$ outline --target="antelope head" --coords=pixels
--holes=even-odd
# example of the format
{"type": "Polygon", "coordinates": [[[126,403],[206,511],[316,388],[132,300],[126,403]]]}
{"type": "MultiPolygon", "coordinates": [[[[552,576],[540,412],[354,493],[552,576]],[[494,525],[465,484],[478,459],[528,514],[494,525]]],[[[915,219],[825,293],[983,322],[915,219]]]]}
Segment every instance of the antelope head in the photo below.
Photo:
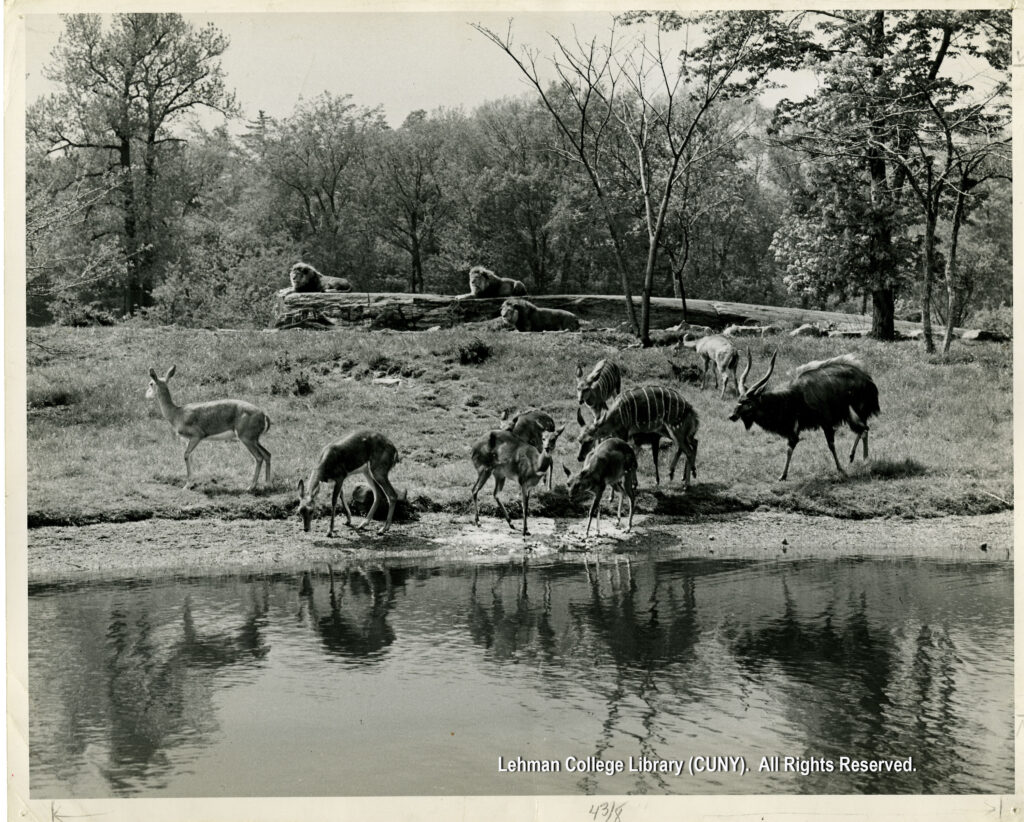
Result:
{"type": "Polygon", "coordinates": [[[729,418],[731,421],[742,420],[748,431],[755,420],[760,403],[760,398],[774,370],[777,352],[773,353],[767,373],[756,383],[748,389],[745,383],[746,378],[750,370],[752,362],[749,348],[748,348],[746,365],[738,380],[738,387],[739,395],[736,406],[729,418]]]}
{"type": "Polygon", "coordinates": [[[563,424],[561,427],[554,431],[544,431],[542,435],[543,446],[542,447],[542,453],[552,455],[558,439],[563,432],[566,426],[563,424]]]}
{"type": "Polygon", "coordinates": [[[163,378],[161,379],[153,368],[148,371],[151,379],[145,394],[146,399],[156,399],[159,385],[166,387],[166,383],[174,374],[176,370],[176,365],[172,365],[163,378]]]}
{"type": "Polygon", "coordinates": [[[309,494],[307,494],[304,480],[300,479],[298,483],[299,505],[297,510],[303,525],[303,530],[308,533],[311,529],[311,524],[317,513],[317,508],[316,497],[319,491],[319,483],[315,483],[309,494]]]}

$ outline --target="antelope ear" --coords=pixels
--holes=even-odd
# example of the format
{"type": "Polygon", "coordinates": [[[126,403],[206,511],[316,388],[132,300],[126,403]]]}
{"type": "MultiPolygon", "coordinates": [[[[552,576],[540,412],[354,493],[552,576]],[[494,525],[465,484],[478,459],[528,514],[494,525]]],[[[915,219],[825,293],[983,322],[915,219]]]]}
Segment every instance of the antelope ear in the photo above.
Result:
{"type": "Polygon", "coordinates": [[[170,379],[174,374],[176,370],[176,365],[172,365],[168,371],[164,379],[165,381],[170,379]]]}
{"type": "Polygon", "coordinates": [[[561,435],[564,431],[566,427],[566,423],[561,426],[555,432],[555,436],[557,437],[561,435]]]}
{"type": "Polygon", "coordinates": [[[582,378],[583,374],[582,364],[577,363],[575,373],[577,379],[582,378]]]}
{"type": "Polygon", "coordinates": [[[577,419],[578,425],[582,427],[586,424],[582,413],[582,406],[578,406],[577,411],[577,419]]]}
{"type": "Polygon", "coordinates": [[[305,496],[305,484],[303,479],[298,479],[297,489],[300,495],[301,496],[305,496]]]}
{"type": "Polygon", "coordinates": [[[158,378],[157,374],[153,368],[149,368],[149,374],[152,380],[156,381],[158,378]]]}
{"type": "Polygon", "coordinates": [[[572,475],[571,472],[565,464],[564,463],[562,464],[563,470],[567,478],[571,478],[572,475]]]}

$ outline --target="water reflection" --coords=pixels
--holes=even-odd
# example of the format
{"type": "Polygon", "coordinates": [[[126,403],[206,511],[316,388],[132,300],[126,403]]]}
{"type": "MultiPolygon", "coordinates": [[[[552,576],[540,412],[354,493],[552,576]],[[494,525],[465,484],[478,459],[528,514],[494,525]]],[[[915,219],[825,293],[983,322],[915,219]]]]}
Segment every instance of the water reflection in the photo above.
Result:
{"type": "Polygon", "coordinates": [[[307,571],[302,574],[299,591],[300,605],[298,614],[300,622],[308,625],[319,637],[326,653],[359,664],[369,663],[378,658],[395,639],[395,632],[387,621],[388,614],[395,602],[396,591],[404,587],[406,569],[375,568],[368,570],[358,567],[341,571],[337,584],[333,567],[328,569],[329,582],[327,588],[329,599],[328,613],[322,616],[317,603],[312,574],[307,571]]]}
{"type": "Polygon", "coordinates": [[[33,796],[508,793],[1005,792],[1012,791],[1012,569],[1008,566],[952,566],[923,562],[619,561],[585,565],[440,567],[350,566],[260,577],[171,580],[127,587],[110,584],[34,587],[29,600],[31,776],[33,796]],[[751,774],[672,775],[657,772],[498,774],[496,756],[671,759],[695,755],[746,757],[751,774]],[[915,758],[911,773],[758,772],[761,756],[915,758]],[[271,740],[273,757],[237,753],[271,740]]]}

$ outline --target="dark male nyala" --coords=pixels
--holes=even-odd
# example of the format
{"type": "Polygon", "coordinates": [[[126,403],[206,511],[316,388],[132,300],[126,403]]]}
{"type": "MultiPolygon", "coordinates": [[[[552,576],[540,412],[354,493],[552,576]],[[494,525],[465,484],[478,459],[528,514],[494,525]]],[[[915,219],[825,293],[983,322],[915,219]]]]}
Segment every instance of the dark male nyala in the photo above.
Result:
{"type": "Polygon", "coordinates": [[[746,366],[739,379],[739,398],[730,420],[742,420],[748,430],[754,422],[764,429],[787,439],[788,447],[785,466],[779,480],[786,480],[793,453],[801,432],[821,428],[839,473],[844,474],[834,447],[835,429],[846,423],[856,435],[849,457],[852,463],[858,442],[863,438],[863,458],[868,459],[868,420],[879,413],[878,390],[870,376],[854,355],[848,354],[822,361],[813,361],[799,367],[793,380],[785,385],[767,391],[765,387],[774,370],[777,353],[773,353],[767,374],[749,389],[745,388],[745,379],[751,368],[751,356],[748,348],[746,366]]]}

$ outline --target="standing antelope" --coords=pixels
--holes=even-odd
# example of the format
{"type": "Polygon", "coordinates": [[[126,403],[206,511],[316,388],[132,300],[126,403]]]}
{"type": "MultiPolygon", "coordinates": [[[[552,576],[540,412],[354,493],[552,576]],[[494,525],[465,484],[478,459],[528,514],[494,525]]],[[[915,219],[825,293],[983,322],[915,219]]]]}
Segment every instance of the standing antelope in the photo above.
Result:
{"type": "Polygon", "coordinates": [[[382,492],[387,499],[389,508],[386,523],[378,531],[378,535],[390,530],[398,496],[388,477],[390,470],[400,461],[397,450],[387,437],[374,431],[363,429],[355,431],[325,447],[309,476],[308,485],[300,479],[298,483],[299,502],[298,513],[303,523],[304,531],[309,532],[316,509],[315,500],[321,483],[334,481],[328,537],[335,537],[334,525],[338,500],[340,495],[346,518],[346,525],[351,526],[351,512],[342,492],[343,482],[349,474],[362,470],[374,493],[373,502],[364,520],[356,530],[362,530],[376,513],[382,492]]]}
{"type": "Polygon", "coordinates": [[[514,477],[520,485],[523,511],[523,536],[528,535],[528,503],[530,491],[537,485],[550,466],[555,445],[565,426],[552,432],[544,432],[542,450],[538,451],[534,446],[506,430],[492,430],[472,447],[471,459],[479,474],[472,488],[472,496],[475,512],[475,524],[479,525],[478,493],[491,475],[494,475],[493,497],[511,529],[515,528],[507,511],[498,496],[506,480],[514,477]]]}
{"type": "Polygon", "coordinates": [[[837,457],[834,444],[835,430],[845,422],[856,434],[849,460],[853,462],[858,442],[863,438],[863,458],[868,459],[868,419],[879,413],[878,390],[870,376],[855,356],[848,354],[822,361],[813,361],[799,367],[793,380],[786,385],[769,390],[764,389],[774,370],[777,353],[773,353],[768,371],[764,377],[749,389],[745,388],[745,381],[751,367],[751,356],[748,348],[746,366],[739,378],[739,398],[730,420],[742,419],[747,431],[755,421],[761,428],[788,439],[787,457],[780,481],[786,479],[793,453],[802,431],[821,428],[839,474],[845,474],[837,457]]]}
{"type": "Polygon", "coordinates": [[[610,360],[601,359],[588,375],[584,378],[582,366],[577,364],[575,375],[578,407],[577,412],[577,421],[580,426],[584,426],[585,422],[582,413],[582,406],[587,405],[597,419],[605,411],[612,400],[621,391],[621,372],[618,366],[610,360]]]}
{"type": "MultiPolygon", "coordinates": [[[[519,438],[528,442],[536,448],[539,452],[543,450],[543,436],[545,432],[554,432],[556,427],[553,418],[545,412],[538,409],[532,409],[512,416],[507,408],[503,413],[501,419],[502,428],[512,433],[519,438]]],[[[553,460],[547,472],[547,483],[549,490],[552,485],[553,460]]]]}
{"type": "Polygon", "coordinates": [[[739,393],[736,373],[739,355],[735,347],[729,339],[722,335],[710,335],[694,340],[688,335],[683,342],[683,346],[695,349],[702,365],[701,390],[704,389],[708,371],[712,370],[716,389],[718,385],[718,377],[722,376],[722,385],[720,398],[724,398],[731,372],[734,385],[739,393]],[[714,363],[714,370],[710,368],[714,363]]]}
{"type": "Polygon", "coordinates": [[[564,467],[568,480],[568,494],[571,501],[577,495],[591,490],[595,495],[590,509],[585,536],[589,536],[590,525],[596,514],[597,520],[597,533],[600,534],[600,502],[607,485],[620,492],[616,526],[620,525],[623,496],[628,496],[630,505],[627,532],[631,530],[637,482],[637,459],[632,447],[620,438],[609,438],[600,442],[588,456],[581,471],[575,477],[564,467]]]}
{"type": "Polygon", "coordinates": [[[156,399],[162,415],[171,426],[175,434],[187,440],[184,456],[186,471],[185,490],[193,485],[191,455],[197,445],[204,439],[238,439],[255,459],[255,469],[252,480],[247,490],[252,491],[256,489],[261,466],[266,463],[265,481],[269,486],[271,469],[271,454],[259,441],[260,436],[270,428],[270,420],[266,413],[248,402],[232,399],[192,403],[181,406],[174,405],[167,383],[177,370],[173,364],[161,380],[153,368],[148,371],[151,379],[145,395],[149,399],[156,399]]]}
{"type": "MultiPolygon", "coordinates": [[[[582,428],[586,424],[581,409],[585,404],[593,412],[595,420],[602,415],[621,389],[621,372],[619,367],[611,360],[601,359],[588,375],[584,378],[582,366],[578,364],[575,373],[578,405],[577,414],[577,422],[582,428]]],[[[660,433],[638,432],[631,436],[631,441],[638,454],[643,445],[650,445],[652,454],[656,484],[660,485],[659,461],[660,433]]]]}
{"type": "Polygon", "coordinates": [[[645,386],[621,393],[602,417],[583,428],[578,439],[580,446],[578,460],[583,460],[598,441],[612,437],[629,439],[638,434],[663,434],[671,439],[676,447],[670,466],[669,479],[673,479],[674,471],[681,454],[685,453],[687,458],[684,467],[684,485],[689,486],[691,476],[696,476],[697,432],[699,424],[697,412],[679,392],[660,386],[645,386]]]}

